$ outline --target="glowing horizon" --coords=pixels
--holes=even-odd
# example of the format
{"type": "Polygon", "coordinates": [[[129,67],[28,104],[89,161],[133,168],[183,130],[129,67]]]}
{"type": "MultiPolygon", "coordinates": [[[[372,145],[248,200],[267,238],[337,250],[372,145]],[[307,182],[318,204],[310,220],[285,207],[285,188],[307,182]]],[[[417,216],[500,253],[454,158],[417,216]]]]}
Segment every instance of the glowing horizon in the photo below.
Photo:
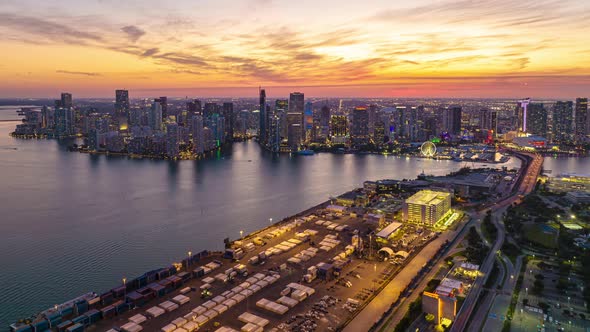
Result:
{"type": "Polygon", "coordinates": [[[173,2],[96,0],[83,3],[72,0],[53,0],[40,4],[32,0],[5,0],[0,5],[0,98],[53,97],[63,91],[71,92],[76,97],[113,97],[115,89],[129,89],[132,97],[168,96],[237,97],[255,96],[260,85],[268,88],[269,96],[285,96],[289,91],[300,90],[311,97],[384,97],[515,98],[526,96],[537,98],[572,98],[589,95],[590,88],[590,46],[585,42],[590,3],[582,0],[458,0],[418,0],[411,3],[387,0],[351,1],[309,1],[257,0],[177,1],[173,2]]]}

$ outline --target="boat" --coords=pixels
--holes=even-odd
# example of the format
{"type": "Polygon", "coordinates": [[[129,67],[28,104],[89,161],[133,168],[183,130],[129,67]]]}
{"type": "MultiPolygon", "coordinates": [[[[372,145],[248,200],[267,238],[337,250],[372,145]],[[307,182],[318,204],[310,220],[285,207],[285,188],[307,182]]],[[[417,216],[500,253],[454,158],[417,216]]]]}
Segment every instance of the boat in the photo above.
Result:
{"type": "Polygon", "coordinates": [[[305,150],[301,150],[296,152],[296,154],[301,155],[313,155],[316,153],[312,150],[306,149],[305,150]]]}

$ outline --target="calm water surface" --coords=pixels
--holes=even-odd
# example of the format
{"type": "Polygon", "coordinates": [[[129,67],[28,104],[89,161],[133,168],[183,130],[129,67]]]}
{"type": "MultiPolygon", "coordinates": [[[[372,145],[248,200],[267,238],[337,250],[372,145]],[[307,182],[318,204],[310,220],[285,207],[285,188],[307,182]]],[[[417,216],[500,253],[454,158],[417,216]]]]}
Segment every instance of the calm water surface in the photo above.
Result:
{"type": "MultiPolygon", "coordinates": [[[[66,144],[53,140],[28,140],[14,139],[8,136],[16,123],[0,122],[0,294],[0,326],[6,326],[15,320],[90,291],[100,292],[116,286],[123,276],[132,278],[148,270],[168,265],[191,250],[222,249],[224,237],[237,238],[240,230],[249,232],[268,225],[269,219],[278,220],[326,200],[329,196],[352,189],[368,179],[396,178],[414,178],[423,170],[427,173],[441,175],[457,169],[464,164],[453,162],[366,155],[319,154],[314,156],[273,156],[262,151],[255,142],[236,143],[229,152],[216,154],[205,160],[177,162],[129,159],[116,157],[94,156],[66,151],[66,144]]],[[[509,161],[507,167],[518,167],[518,161],[509,161]]]]}

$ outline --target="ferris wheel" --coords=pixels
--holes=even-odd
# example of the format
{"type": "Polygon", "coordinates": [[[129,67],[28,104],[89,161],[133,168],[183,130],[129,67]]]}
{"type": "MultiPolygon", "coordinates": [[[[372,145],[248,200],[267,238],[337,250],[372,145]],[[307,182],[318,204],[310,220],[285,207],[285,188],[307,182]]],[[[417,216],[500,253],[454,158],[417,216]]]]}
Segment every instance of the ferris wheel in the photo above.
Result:
{"type": "Polygon", "coordinates": [[[429,141],[425,141],[421,146],[420,150],[422,155],[426,157],[432,157],[436,154],[437,150],[436,146],[433,142],[429,141]]]}

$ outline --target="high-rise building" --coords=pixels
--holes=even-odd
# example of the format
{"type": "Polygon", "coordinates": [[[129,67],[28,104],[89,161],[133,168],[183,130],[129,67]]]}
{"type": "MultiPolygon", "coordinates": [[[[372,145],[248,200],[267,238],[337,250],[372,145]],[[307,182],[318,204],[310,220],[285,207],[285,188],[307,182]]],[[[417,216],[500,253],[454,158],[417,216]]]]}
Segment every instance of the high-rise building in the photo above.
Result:
{"type": "Polygon", "coordinates": [[[202,107],[201,102],[199,99],[195,99],[192,101],[187,102],[187,110],[189,114],[189,116],[192,116],[192,114],[201,113],[202,111],[202,107]]]}
{"type": "Polygon", "coordinates": [[[305,103],[304,116],[305,132],[304,136],[306,142],[307,141],[312,138],[311,137],[311,133],[313,128],[313,105],[311,101],[309,101],[305,103]]]}
{"type": "Polygon", "coordinates": [[[163,96],[156,99],[155,98],[155,102],[159,103],[161,106],[161,115],[162,121],[165,121],[165,118],[166,120],[169,114],[168,113],[168,108],[167,97],[163,96]]]}
{"type": "Polygon", "coordinates": [[[585,141],[589,138],[590,134],[590,117],[588,113],[588,98],[577,98],[575,108],[575,138],[577,142],[581,142],[585,141]]]}
{"type": "Polygon", "coordinates": [[[458,106],[455,106],[448,109],[447,121],[447,131],[452,135],[456,136],[460,136],[461,135],[462,125],[462,108],[458,106]]]}
{"type": "Polygon", "coordinates": [[[225,120],[224,128],[225,132],[225,141],[230,142],[233,140],[234,132],[234,124],[235,120],[234,109],[234,104],[231,102],[226,102],[224,103],[223,104],[223,116],[225,120]]]}
{"type": "Polygon", "coordinates": [[[542,103],[529,103],[527,109],[527,133],[539,136],[546,137],[547,133],[547,111],[542,103]]]}
{"type": "Polygon", "coordinates": [[[375,123],[377,120],[379,107],[374,104],[370,104],[368,110],[368,125],[370,138],[374,136],[375,127],[375,123]]]}
{"type": "Polygon", "coordinates": [[[283,107],[283,101],[279,100],[276,100],[274,110],[267,109],[268,121],[268,148],[273,152],[279,152],[282,139],[281,138],[281,112],[286,112],[286,100],[284,100],[285,103],[283,107]]]}
{"type": "Polygon", "coordinates": [[[451,212],[451,193],[428,190],[422,190],[405,200],[403,204],[403,218],[405,222],[410,222],[432,226],[441,220],[451,212]]]}
{"type": "Polygon", "coordinates": [[[564,142],[572,140],[573,128],[573,102],[569,101],[557,101],[553,108],[553,141],[564,142]]]}
{"type": "Polygon", "coordinates": [[[128,90],[116,90],[115,93],[115,114],[121,116],[129,116],[129,111],[130,107],[129,96],[128,90]]]}
{"type": "Polygon", "coordinates": [[[210,119],[214,114],[219,114],[219,107],[217,103],[211,102],[205,103],[203,111],[204,120],[210,119]]]}
{"type": "MultiPolygon", "coordinates": [[[[299,114],[299,122],[302,129],[305,128],[304,117],[304,94],[299,92],[294,92],[290,94],[289,103],[288,108],[289,106],[289,113],[293,115],[290,116],[294,117],[294,114],[299,114]]],[[[304,134],[304,130],[302,130],[302,134],[301,141],[305,140],[304,134]]]]}
{"type": "Polygon", "coordinates": [[[491,124],[490,122],[491,118],[491,114],[490,110],[487,109],[483,109],[479,111],[479,128],[482,130],[487,130],[491,129],[491,124]]]}
{"type": "Polygon", "coordinates": [[[179,127],[177,123],[166,123],[166,153],[169,158],[175,159],[179,157],[180,153],[179,148],[180,142],[180,136],[179,127]]]}
{"type": "Polygon", "coordinates": [[[340,115],[335,115],[331,116],[331,136],[334,137],[340,137],[340,138],[348,136],[348,121],[346,116],[340,115]]]}
{"type": "Polygon", "coordinates": [[[490,128],[488,129],[492,130],[492,138],[497,138],[498,130],[498,112],[496,111],[491,111],[490,114],[490,128]]]}
{"type": "Polygon", "coordinates": [[[288,105],[288,99],[276,99],[275,102],[275,109],[274,113],[272,117],[268,119],[267,124],[275,116],[279,116],[279,135],[283,138],[288,138],[288,125],[287,121],[288,105]]]}
{"type": "Polygon", "coordinates": [[[59,137],[65,137],[70,136],[75,134],[74,117],[74,110],[70,107],[60,107],[55,110],[55,134],[59,137]]]}
{"type": "Polygon", "coordinates": [[[378,120],[374,123],[374,127],[373,140],[374,142],[377,146],[381,146],[386,143],[385,123],[380,119],[376,119],[378,120]]]}
{"type": "Polygon", "coordinates": [[[72,94],[68,93],[61,93],[61,99],[57,100],[55,100],[55,108],[72,108],[73,106],[72,94]]]}
{"type": "Polygon", "coordinates": [[[204,134],[203,117],[199,114],[194,114],[192,118],[192,124],[191,126],[192,130],[193,152],[197,154],[203,154],[205,145],[204,138],[204,134]]]}
{"type": "Polygon", "coordinates": [[[302,137],[301,132],[303,129],[301,121],[301,117],[302,113],[296,112],[288,112],[286,116],[287,122],[287,134],[288,144],[292,149],[299,146],[302,141],[302,137]]]}
{"type": "Polygon", "coordinates": [[[162,104],[156,100],[152,103],[148,117],[148,123],[149,127],[151,127],[153,131],[161,131],[162,129],[162,104]]]}
{"type": "Polygon", "coordinates": [[[526,133],[527,131],[528,113],[528,106],[531,101],[529,97],[518,102],[516,109],[517,125],[517,130],[520,132],[526,133]]]}
{"type": "Polygon", "coordinates": [[[365,107],[357,107],[353,110],[352,115],[351,140],[352,146],[358,148],[367,145],[369,142],[369,110],[365,107]]]}
{"type": "Polygon", "coordinates": [[[319,123],[319,137],[323,139],[324,140],[328,138],[330,134],[330,116],[331,118],[330,110],[329,106],[325,105],[321,108],[320,112],[319,123]]]}
{"type": "Polygon", "coordinates": [[[267,119],[266,110],[266,94],[265,89],[259,89],[259,142],[265,146],[268,133],[267,135],[266,126],[267,119]]]}

